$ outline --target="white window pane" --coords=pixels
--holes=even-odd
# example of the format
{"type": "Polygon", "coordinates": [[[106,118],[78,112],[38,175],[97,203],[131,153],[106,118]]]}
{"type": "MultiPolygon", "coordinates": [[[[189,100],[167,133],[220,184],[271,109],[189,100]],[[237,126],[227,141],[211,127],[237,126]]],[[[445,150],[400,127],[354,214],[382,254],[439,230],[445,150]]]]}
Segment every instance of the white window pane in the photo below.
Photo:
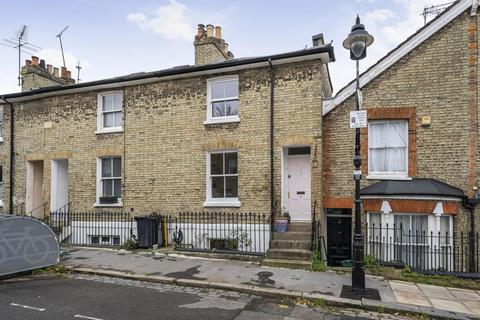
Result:
{"type": "Polygon", "coordinates": [[[225,115],[225,102],[223,101],[219,102],[213,102],[212,105],[212,117],[224,117],[225,115]]]}
{"type": "Polygon", "coordinates": [[[228,176],[230,177],[226,177],[226,193],[225,197],[228,198],[237,198],[238,196],[238,177],[236,176],[228,176]]]}
{"type": "Polygon", "coordinates": [[[231,101],[226,101],[226,116],[231,116],[238,115],[238,100],[229,100],[231,101]]]}
{"type": "Polygon", "coordinates": [[[224,198],[224,177],[212,177],[211,180],[211,190],[212,198],[224,198]]]}
{"type": "Polygon", "coordinates": [[[225,97],[238,97],[238,81],[236,80],[232,81],[227,81],[225,84],[225,97]]]}
{"type": "Polygon", "coordinates": [[[225,83],[223,82],[214,82],[212,83],[211,84],[211,99],[223,99],[225,96],[225,83]]]}
{"type": "Polygon", "coordinates": [[[209,172],[213,175],[223,174],[224,173],[223,168],[223,154],[221,153],[215,153],[210,155],[211,168],[211,172],[209,172]]]}
{"type": "Polygon", "coordinates": [[[406,172],[406,148],[395,148],[393,149],[388,149],[387,153],[388,153],[387,159],[388,159],[386,168],[386,171],[393,172],[406,172]]]}
{"type": "Polygon", "coordinates": [[[116,110],[121,110],[122,108],[122,95],[120,94],[116,94],[112,97],[114,97],[113,104],[113,109],[116,110]]]}
{"type": "Polygon", "coordinates": [[[114,115],[114,119],[113,126],[117,127],[121,127],[122,125],[122,112],[117,112],[113,113],[114,115]]]}
{"type": "Polygon", "coordinates": [[[121,197],[121,179],[116,179],[114,180],[113,191],[113,195],[116,197],[121,197]]]}
{"type": "Polygon", "coordinates": [[[106,158],[101,160],[102,162],[102,177],[112,177],[112,159],[110,158],[106,158]]]}
{"type": "Polygon", "coordinates": [[[121,158],[113,158],[113,177],[121,177],[121,158]]]}
{"type": "Polygon", "coordinates": [[[406,121],[393,121],[389,123],[388,134],[388,143],[389,147],[405,147],[407,144],[407,138],[406,121]]]}
{"type": "Polygon", "coordinates": [[[404,235],[408,235],[410,231],[410,216],[406,215],[394,215],[394,220],[395,226],[399,231],[402,230],[404,235]]]}
{"type": "Polygon", "coordinates": [[[375,172],[382,172],[386,171],[387,155],[387,149],[371,149],[369,163],[369,170],[375,172]]]}
{"type": "Polygon", "coordinates": [[[102,110],[105,111],[109,111],[113,109],[113,99],[114,99],[112,95],[105,95],[103,96],[102,97],[102,110]]]}
{"type": "Polygon", "coordinates": [[[113,196],[113,184],[112,186],[113,181],[110,179],[105,179],[107,180],[102,180],[102,196],[108,197],[113,196]]]}
{"type": "Polygon", "coordinates": [[[115,114],[113,113],[105,113],[103,116],[104,124],[104,128],[108,128],[116,126],[115,125],[115,114]]]}
{"type": "Polygon", "coordinates": [[[237,174],[237,153],[225,153],[225,173],[228,174],[237,174]]]}
{"type": "Polygon", "coordinates": [[[376,148],[386,147],[387,145],[387,125],[386,121],[381,123],[371,123],[369,127],[370,134],[369,137],[369,147],[376,148]]]}

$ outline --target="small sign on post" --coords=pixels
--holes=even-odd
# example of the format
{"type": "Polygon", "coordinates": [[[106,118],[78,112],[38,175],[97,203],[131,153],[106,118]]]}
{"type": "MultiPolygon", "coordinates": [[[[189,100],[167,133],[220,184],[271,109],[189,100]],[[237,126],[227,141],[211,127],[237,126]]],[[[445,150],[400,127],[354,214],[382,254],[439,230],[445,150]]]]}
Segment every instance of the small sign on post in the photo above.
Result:
{"type": "Polygon", "coordinates": [[[362,110],[358,111],[351,111],[350,114],[350,128],[363,128],[367,127],[367,111],[365,110],[362,110]]]}

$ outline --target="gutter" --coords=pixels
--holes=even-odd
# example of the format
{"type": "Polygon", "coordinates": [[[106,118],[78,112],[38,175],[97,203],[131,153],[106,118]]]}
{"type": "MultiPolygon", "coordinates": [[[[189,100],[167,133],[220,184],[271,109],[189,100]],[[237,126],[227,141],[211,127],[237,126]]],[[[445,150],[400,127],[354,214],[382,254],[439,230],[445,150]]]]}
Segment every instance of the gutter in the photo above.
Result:
{"type": "Polygon", "coordinates": [[[269,64],[270,88],[270,187],[271,209],[271,232],[275,231],[274,230],[275,206],[275,201],[274,194],[275,196],[274,187],[274,99],[275,79],[275,75],[271,59],[269,58],[268,62],[269,64]]]}
{"type": "Polygon", "coordinates": [[[9,213],[13,215],[13,172],[14,158],[13,160],[14,154],[14,111],[13,104],[3,97],[3,101],[5,101],[10,107],[10,141],[9,164],[9,213]]]}

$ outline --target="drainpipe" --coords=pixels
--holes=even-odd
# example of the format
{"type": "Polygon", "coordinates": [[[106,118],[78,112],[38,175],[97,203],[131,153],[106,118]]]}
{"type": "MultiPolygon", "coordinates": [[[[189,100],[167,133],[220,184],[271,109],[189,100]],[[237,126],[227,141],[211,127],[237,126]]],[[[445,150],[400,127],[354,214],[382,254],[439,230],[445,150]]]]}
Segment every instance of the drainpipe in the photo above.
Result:
{"type": "Polygon", "coordinates": [[[14,158],[13,160],[14,154],[14,111],[13,104],[3,97],[2,96],[2,100],[9,104],[10,108],[10,148],[9,161],[10,165],[9,172],[9,213],[13,215],[13,174],[14,158]]]}
{"type": "Polygon", "coordinates": [[[275,231],[274,230],[275,208],[275,201],[274,194],[275,196],[274,183],[274,93],[275,79],[275,75],[272,63],[270,57],[268,60],[269,66],[270,88],[270,187],[271,209],[271,232],[275,231]]]}
{"type": "Polygon", "coordinates": [[[465,197],[462,202],[464,207],[469,210],[470,216],[470,233],[468,239],[469,237],[469,272],[471,273],[475,273],[475,208],[479,201],[475,198],[471,198],[465,197]]]}

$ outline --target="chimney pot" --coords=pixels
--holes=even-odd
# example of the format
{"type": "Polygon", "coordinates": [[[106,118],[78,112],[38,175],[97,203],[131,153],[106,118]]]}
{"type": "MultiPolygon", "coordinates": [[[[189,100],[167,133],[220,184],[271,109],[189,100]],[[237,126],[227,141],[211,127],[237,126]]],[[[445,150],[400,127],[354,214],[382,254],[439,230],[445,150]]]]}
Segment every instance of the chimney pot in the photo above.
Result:
{"type": "Polygon", "coordinates": [[[201,24],[198,24],[197,35],[197,36],[202,37],[204,35],[205,31],[205,25],[201,24]]]}
{"type": "Polygon", "coordinates": [[[71,79],[71,71],[67,70],[66,73],[66,77],[67,79],[71,79]]]}
{"type": "Polygon", "coordinates": [[[31,65],[32,61],[27,59],[26,61],[25,59],[25,65],[27,66],[31,65]]]}
{"type": "Polygon", "coordinates": [[[215,37],[219,39],[223,38],[221,36],[221,27],[219,26],[215,26],[215,37]]]}
{"type": "Polygon", "coordinates": [[[62,78],[66,78],[66,76],[67,68],[65,67],[61,67],[61,76],[62,78]]]}
{"type": "Polygon", "coordinates": [[[209,24],[206,26],[207,30],[207,37],[213,37],[214,26],[210,24],[209,24]]]}
{"type": "Polygon", "coordinates": [[[53,75],[53,66],[51,64],[47,64],[47,72],[51,75],[53,75]]]}
{"type": "Polygon", "coordinates": [[[59,77],[59,69],[58,67],[54,67],[53,69],[53,73],[54,77],[59,77]]]}
{"type": "Polygon", "coordinates": [[[37,56],[33,56],[31,57],[32,63],[32,65],[37,66],[38,66],[39,58],[37,56]]]}
{"type": "Polygon", "coordinates": [[[39,64],[41,68],[45,69],[45,60],[43,59],[41,59],[39,64]]]}

